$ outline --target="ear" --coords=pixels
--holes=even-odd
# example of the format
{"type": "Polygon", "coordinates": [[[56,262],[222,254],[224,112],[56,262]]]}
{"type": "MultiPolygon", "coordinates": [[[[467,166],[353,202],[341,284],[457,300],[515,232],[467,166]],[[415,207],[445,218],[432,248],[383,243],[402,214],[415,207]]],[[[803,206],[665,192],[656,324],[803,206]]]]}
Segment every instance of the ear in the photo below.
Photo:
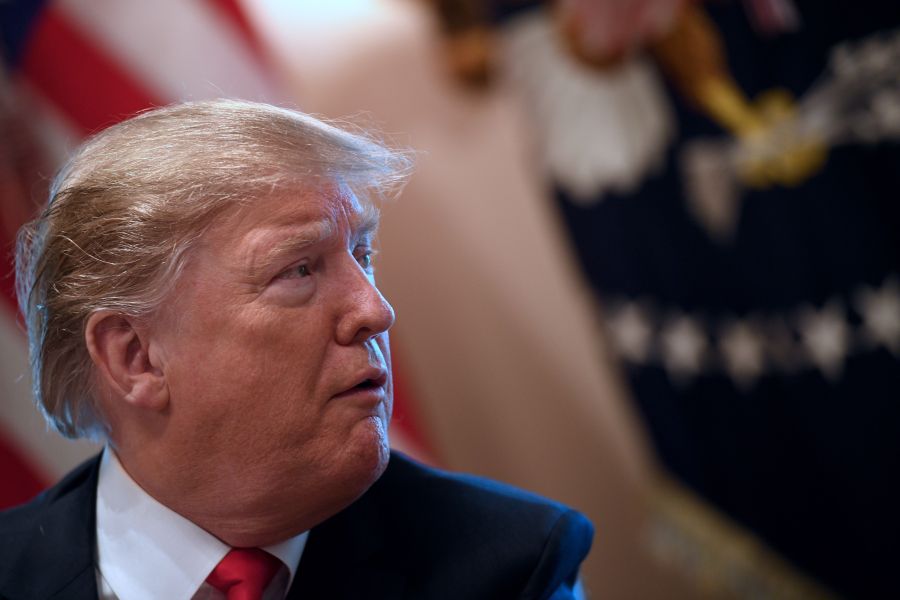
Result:
{"type": "Polygon", "coordinates": [[[157,356],[151,349],[147,333],[134,319],[109,311],[98,311],[89,317],[85,331],[85,339],[88,351],[101,379],[115,394],[134,407],[160,411],[168,405],[169,396],[164,373],[156,362],[157,356]]]}

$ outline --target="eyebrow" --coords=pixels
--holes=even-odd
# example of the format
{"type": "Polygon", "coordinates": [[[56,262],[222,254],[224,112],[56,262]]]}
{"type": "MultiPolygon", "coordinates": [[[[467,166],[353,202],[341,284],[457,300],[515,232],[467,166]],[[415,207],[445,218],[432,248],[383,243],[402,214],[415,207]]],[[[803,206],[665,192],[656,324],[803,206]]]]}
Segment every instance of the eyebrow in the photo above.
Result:
{"type": "Polygon", "coordinates": [[[380,210],[372,205],[368,204],[363,206],[361,215],[357,223],[355,223],[353,229],[354,239],[358,240],[364,238],[370,238],[374,236],[378,229],[380,221],[380,210]]]}

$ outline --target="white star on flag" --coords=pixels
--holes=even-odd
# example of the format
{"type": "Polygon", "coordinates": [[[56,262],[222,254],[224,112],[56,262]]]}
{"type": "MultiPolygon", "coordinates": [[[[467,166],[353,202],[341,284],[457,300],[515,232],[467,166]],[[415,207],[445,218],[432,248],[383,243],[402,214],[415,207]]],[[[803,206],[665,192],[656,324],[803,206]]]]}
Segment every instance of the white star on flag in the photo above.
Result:
{"type": "Polygon", "coordinates": [[[669,319],[663,329],[661,336],[661,348],[663,364],[675,383],[683,383],[685,379],[696,375],[703,369],[708,342],[703,330],[698,324],[694,318],[683,314],[678,314],[669,319]]]}
{"type": "Polygon", "coordinates": [[[835,381],[841,374],[849,343],[849,333],[843,308],[837,300],[831,300],[821,311],[809,306],[801,310],[799,316],[799,328],[808,357],[822,372],[828,379],[835,381]]]}
{"type": "Polygon", "coordinates": [[[607,325],[614,345],[619,355],[629,362],[643,364],[648,360],[651,338],[653,333],[647,309],[641,303],[628,301],[610,309],[607,325]]]}
{"type": "Polygon", "coordinates": [[[757,327],[752,326],[748,320],[733,320],[725,325],[720,336],[719,345],[724,359],[725,367],[731,377],[742,390],[747,391],[761,374],[764,367],[764,360],[763,341],[757,327]]]}
{"type": "Polygon", "coordinates": [[[889,136],[893,136],[900,135],[900,90],[882,90],[873,98],[871,110],[874,117],[885,134],[889,136]]]}
{"type": "Polygon", "coordinates": [[[863,336],[874,345],[882,345],[889,350],[896,356],[900,358],[900,286],[897,279],[892,277],[886,281],[880,289],[864,288],[857,293],[855,300],[856,306],[864,321],[863,328],[863,336]]]}

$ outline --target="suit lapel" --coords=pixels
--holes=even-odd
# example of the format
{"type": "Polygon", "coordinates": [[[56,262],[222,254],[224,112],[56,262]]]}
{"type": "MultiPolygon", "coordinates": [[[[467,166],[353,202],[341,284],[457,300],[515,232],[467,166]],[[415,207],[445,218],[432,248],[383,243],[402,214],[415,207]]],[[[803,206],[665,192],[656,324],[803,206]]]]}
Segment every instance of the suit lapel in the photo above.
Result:
{"type": "Polygon", "coordinates": [[[36,511],[29,528],[23,537],[24,544],[12,567],[13,580],[0,592],[0,596],[16,600],[21,598],[36,599],[63,598],[77,600],[95,600],[98,596],[94,561],[95,508],[99,459],[94,459],[78,469],[46,494],[44,507],[36,511]]]}

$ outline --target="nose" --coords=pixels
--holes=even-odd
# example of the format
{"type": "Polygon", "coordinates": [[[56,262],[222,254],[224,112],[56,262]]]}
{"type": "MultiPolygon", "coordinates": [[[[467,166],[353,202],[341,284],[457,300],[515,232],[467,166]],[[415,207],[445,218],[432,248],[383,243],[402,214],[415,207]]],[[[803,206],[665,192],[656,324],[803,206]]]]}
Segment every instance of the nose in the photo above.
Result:
{"type": "Polygon", "coordinates": [[[395,318],[394,310],[375,285],[372,275],[364,271],[354,258],[346,278],[345,289],[340,293],[344,309],[337,326],[336,337],[338,343],[345,345],[363,343],[377,335],[386,331],[393,325],[395,318]]]}

